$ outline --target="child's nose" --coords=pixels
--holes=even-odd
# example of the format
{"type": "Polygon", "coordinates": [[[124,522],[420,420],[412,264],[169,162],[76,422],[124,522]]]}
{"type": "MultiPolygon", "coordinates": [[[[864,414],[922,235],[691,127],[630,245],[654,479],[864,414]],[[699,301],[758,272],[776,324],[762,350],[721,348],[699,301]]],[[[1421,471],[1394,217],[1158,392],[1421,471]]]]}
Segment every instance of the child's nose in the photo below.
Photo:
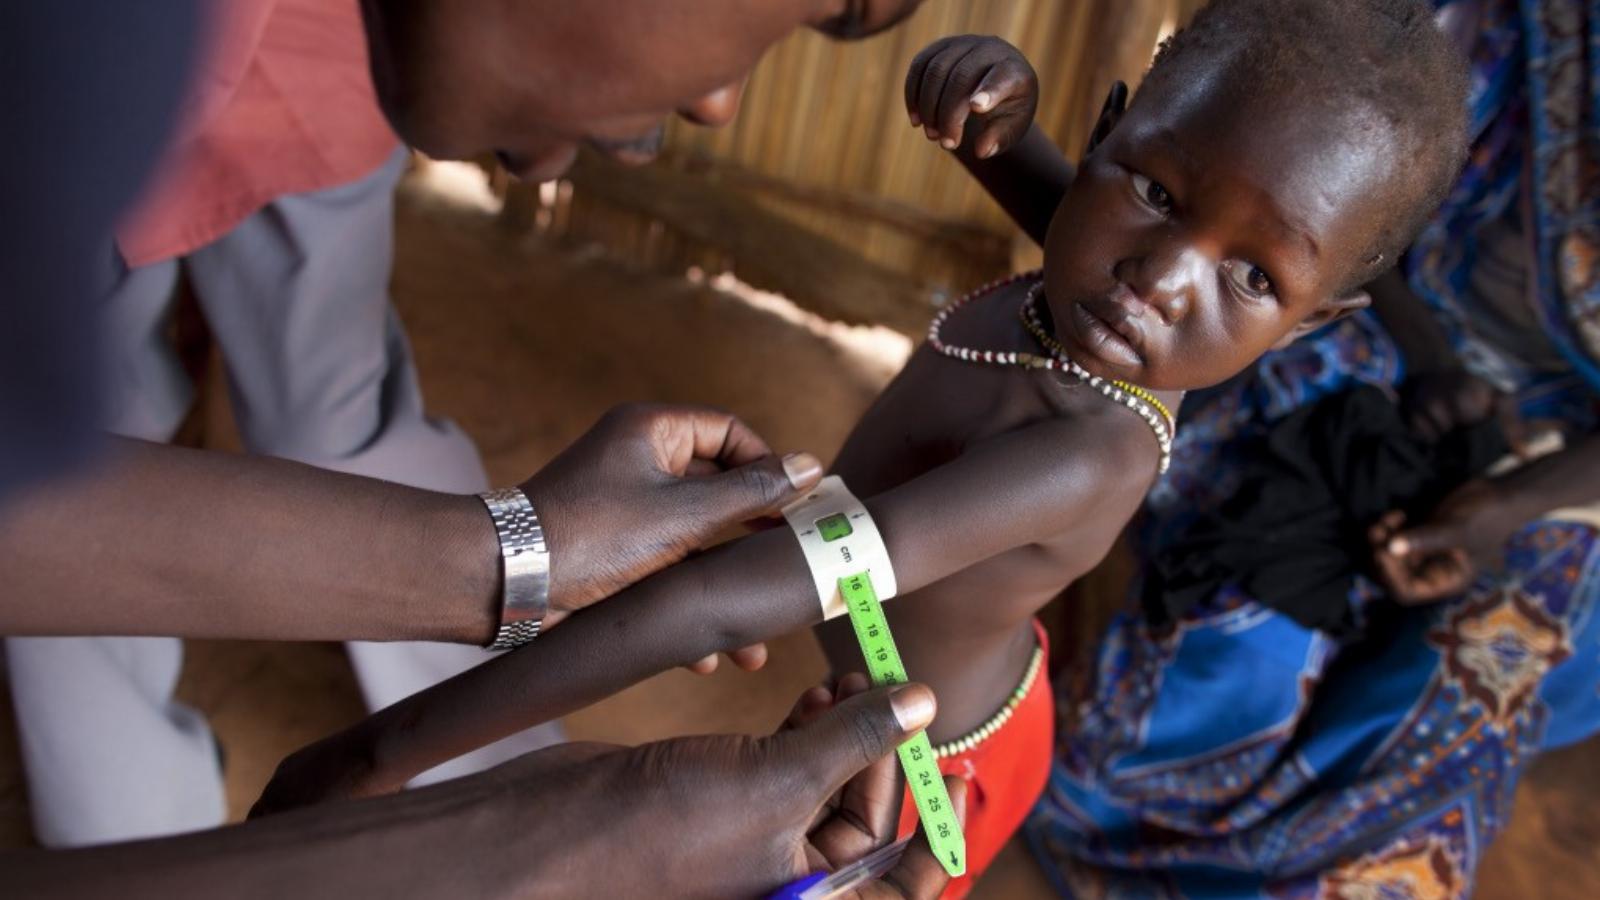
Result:
{"type": "Polygon", "coordinates": [[[746,81],[742,80],[724,86],[704,95],[679,110],[680,115],[696,124],[708,127],[722,127],[731,122],[737,115],[746,81]]]}
{"type": "Polygon", "coordinates": [[[1194,306],[1204,264],[1203,256],[1191,248],[1180,246],[1173,242],[1153,249],[1141,258],[1124,260],[1118,267],[1117,277],[1129,286],[1146,303],[1156,310],[1166,325],[1171,326],[1182,320],[1194,306]]]}

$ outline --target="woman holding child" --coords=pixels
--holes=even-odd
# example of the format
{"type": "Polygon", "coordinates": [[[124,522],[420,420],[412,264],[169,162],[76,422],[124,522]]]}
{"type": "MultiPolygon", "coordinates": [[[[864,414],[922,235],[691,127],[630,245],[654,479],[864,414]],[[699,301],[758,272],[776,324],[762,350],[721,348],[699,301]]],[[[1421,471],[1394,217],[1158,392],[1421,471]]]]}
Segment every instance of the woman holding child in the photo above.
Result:
{"type": "Polygon", "coordinates": [[[1593,181],[1600,151],[1592,126],[1600,70],[1583,48],[1594,32],[1593,6],[1574,0],[1440,0],[1441,18],[1471,53],[1473,153],[1455,189],[1393,275],[1372,286],[1377,316],[1357,315],[1266,357],[1239,379],[1186,399],[1172,470],[1148,501],[1135,532],[1138,554],[1146,564],[1146,611],[1124,613],[1113,623],[1087,673],[1063,686],[1058,756],[1051,784],[1030,820],[1029,837],[1059,888],[1077,895],[1245,896],[1464,896],[1485,848],[1504,826],[1522,768],[1542,751],[1584,739],[1600,728],[1600,435],[1600,196],[1593,181]],[[1423,453],[1465,429],[1501,421],[1525,458],[1536,434],[1559,435],[1565,448],[1506,472],[1471,478],[1408,522],[1397,512],[1375,523],[1363,566],[1348,575],[1344,606],[1311,625],[1305,609],[1265,601],[1232,583],[1183,609],[1151,591],[1166,550],[1194,537],[1194,525],[1264,476],[1258,460],[1281,449],[1284,424],[1360,386],[1375,386],[1398,401],[1423,453]]]}

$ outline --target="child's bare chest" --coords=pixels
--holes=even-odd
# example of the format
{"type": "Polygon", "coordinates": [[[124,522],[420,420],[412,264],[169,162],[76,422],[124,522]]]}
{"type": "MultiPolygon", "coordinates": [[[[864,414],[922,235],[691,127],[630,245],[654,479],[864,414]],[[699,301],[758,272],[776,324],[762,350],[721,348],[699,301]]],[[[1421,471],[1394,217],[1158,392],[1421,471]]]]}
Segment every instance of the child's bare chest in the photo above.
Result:
{"type": "MultiPolygon", "coordinates": [[[[1022,370],[982,366],[945,359],[923,348],[916,353],[904,372],[865,415],[842,450],[834,468],[859,495],[872,496],[894,488],[952,462],[998,437],[1063,417],[1062,410],[1050,401],[1049,384],[1022,370]]],[[[1068,536],[1035,532],[1027,541],[919,590],[917,607],[929,614],[927,621],[905,621],[906,615],[897,616],[896,626],[939,631],[958,621],[962,635],[984,634],[986,628],[1005,629],[1020,623],[1098,560],[1104,549],[1081,546],[1068,536]],[[992,597],[993,601],[974,607],[973,596],[992,597]],[[941,611],[961,613],[941,619],[941,611]]],[[[996,468],[1006,469],[1005,459],[995,460],[996,468]]]]}
{"type": "MultiPolygon", "coordinates": [[[[833,466],[859,496],[875,496],[945,466],[997,439],[1038,428],[1058,433],[1062,424],[1099,430],[1142,425],[1133,419],[1107,421],[1105,400],[1084,386],[1067,387],[1059,375],[1016,367],[968,362],[945,357],[924,345],[861,419],[833,466]]],[[[1070,534],[1034,530],[1024,543],[952,578],[956,582],[993,578],[1023,593],[1058,590],[1099,560],[1110,540],[1085,541],[1082,528],[1070,534]]],[[[1033,350],[1014,313],[1019,298],[1000,295],[976,303],[965,318],[953,318],[947,341],[976,349],[1033,350]]],[[[996,483],[1014,477],[1049,478],[1036,456],[1008,465],[1005,454],[982,453],[996,483]]],[[[1074,461],[1064,449],[1058,462],[1069,478],[1074,461]]],[[[1113,537],[1123,523],[1119,520],[1104,530],[1113,537]]],[[[1022,442],[1037,452],[1038,442],[1022,442]]],[[[1107,506],[1102,512],[1119,513],[1107,506]]]]}
{"type": "Polygon", "coordinates": [[[1054,417],[1056,413],[1029,388],[1021,371],[984,367],[947,360],[921,347],[904,370],[864,415],[836,460],[835,469],[860,493],[868,495],[888,490],[954,460],[971,447],[992,437],[1054,417]]]}

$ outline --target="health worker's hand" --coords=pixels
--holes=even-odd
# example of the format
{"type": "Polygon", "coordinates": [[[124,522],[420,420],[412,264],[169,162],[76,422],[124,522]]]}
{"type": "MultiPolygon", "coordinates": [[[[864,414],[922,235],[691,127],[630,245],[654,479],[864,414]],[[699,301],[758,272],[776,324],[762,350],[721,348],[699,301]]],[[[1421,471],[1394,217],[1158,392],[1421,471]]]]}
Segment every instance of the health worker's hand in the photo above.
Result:
{"type": "Polygon", "coordinates": [[[688,406],[626,405],[608,412],[592,429],[521,486],[538,512],[551,555],[550,608],[544,628],[553,627],[569,614],[601,600],[682,559],[729,526],[773,513],[821,480],[822,463],[808,452],[776,457],[765,442],[736,417],[714,409],[688,406]]]}
{"type": "MultiPolygon", "coordinates": [[[[902,790],[893,749],[932,720],[936,704],[929,688],[917,684],[865,691],[865,679],[858,675],[843,679],[838,694],[815,688],[803,697],[783,729],[768,737],[707,736],[673,739],[631,748],[592,743],[565,744],[529,754],[474,778],[498,781],[510,795],[496,807],[512,817],[501,830],[509,843],[497,851],[497,871],[516,864],[519,838],[535,853],[557,854],[559,866],[538,866],[538,881],[527,885],[528,896],[762,897],[809,874],[849,864],[895,840],[902,790]]],[[[936,898],[949,878],[921,838],[911,842],[899,864],[880,881],[860,887],[860,898],[936,898]]],[[[963,783],[950,779],[951,796],[959,817],[965,810],[963,783]]],[[[266,798],[251,815],[262,813],[266,798]]]]}

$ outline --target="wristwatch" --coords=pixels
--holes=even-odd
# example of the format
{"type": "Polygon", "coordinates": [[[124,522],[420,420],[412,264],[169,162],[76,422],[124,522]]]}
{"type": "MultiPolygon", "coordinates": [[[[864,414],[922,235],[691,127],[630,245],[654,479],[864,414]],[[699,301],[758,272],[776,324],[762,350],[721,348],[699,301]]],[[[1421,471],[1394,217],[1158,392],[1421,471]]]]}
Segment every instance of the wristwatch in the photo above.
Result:
{"type": "Polygon", "coordinates": [[[494,639],[487,647],[492,650],[507,650],[522,646],[537,637],[548,608],[549,588],[549,553],[535,508],[520,488],[508,488],[478,495],[488,510],[495,527],[501,550],[502,588],[501,621],[494,639]]]}

